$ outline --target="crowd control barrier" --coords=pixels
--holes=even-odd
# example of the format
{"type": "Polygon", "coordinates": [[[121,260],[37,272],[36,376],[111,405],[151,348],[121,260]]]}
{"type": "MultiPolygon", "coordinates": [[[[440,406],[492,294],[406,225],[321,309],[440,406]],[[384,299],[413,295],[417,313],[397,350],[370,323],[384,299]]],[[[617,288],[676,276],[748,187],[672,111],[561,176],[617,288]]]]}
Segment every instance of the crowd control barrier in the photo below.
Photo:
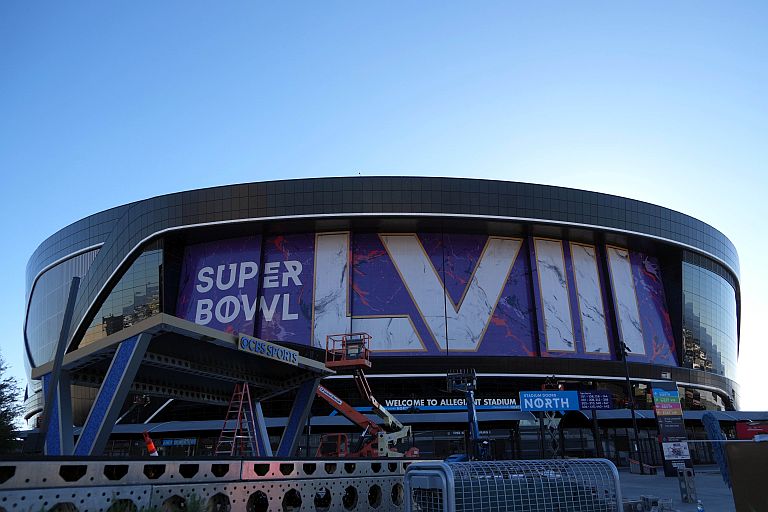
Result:
{"type": "Polygon", "coordinates": [[[473,511],[496,512],[525,512],[543,510],[555,512],[622,512],[622,500],[618,473],[614,463],[604,459],[481,461],[456,463],[436,462],[417,462],[407,468],[404,480],[406,497],[405,510],[409,512],[468,512],[473,511]]]}

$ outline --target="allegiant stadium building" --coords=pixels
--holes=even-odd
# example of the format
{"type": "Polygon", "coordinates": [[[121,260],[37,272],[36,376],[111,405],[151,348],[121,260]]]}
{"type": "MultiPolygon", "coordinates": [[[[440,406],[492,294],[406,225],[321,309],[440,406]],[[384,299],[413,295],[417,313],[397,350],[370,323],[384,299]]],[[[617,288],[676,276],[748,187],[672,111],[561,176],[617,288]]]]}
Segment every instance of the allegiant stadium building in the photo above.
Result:
{"type": "MultiPolygon", "coordinates": [[[[735,381],[740,319],[739,261],[733,243],[715,228],[674,210],[616,196],[559,187],[489,180],[415,177],[343,177],[249,183],[175,193],[120,206],[74,222],[45,240],[28,261],[24,340],[28,369],[26,417],[31,427],[38,426],[46,397],[58,400],[42,383],[53,382],[67,394],[68,414],[52,406],[77,438],[91,435],[90,418],[110,400],[119,414],[106,424],[107,438],[98,449],[113,455],[141,454],[141,431],[151,430],[159,447],[168,454],[208,454],[221,428],[234,383],[245,380],[257,387],[269,437],[277,444],[290,419],[302,375],[274,368],[237,349],[237,336],[245,334],[298,352],[304,368],[340,396],[365,410],[350,377],[325,371],[323,360],[327,335],[364,332],[372,336],[373,365],[368,374],[375,397],[414,429],[413,441],[425,455],[443,456],[463,444],[467,413],[461,397],[446,392],[445,371],[472,367],[478,374],[477,401],[481,426],[498,457],[531,457],[539,455],[538,423],[519,408],[519,391],[540,389],[549,376],[565,389],[610,391],[614,409],[598,414],[603,454],[625,464],[630,428],[626,374],[628,370],[642,437],[652,453],[656,434],[650,390],[656,381],[676,381],[690,432],[695,437],[703,410],[719,411],[721,421],[738,419],[739,389],[735,381]],[[100,397],[114,380],[112,370],[123,360],[134,362],[122,394],[100,397]],[[127,353],[125,340],[145,340],[141,353],[127,353]]],[[[315,402],[303,417],[293,450],[313,452],[322,432],[357,431],[326,404],[315,402]]],[[[594,427],[588,415],[559,418],[566,455],[595,455],[594,427]]]]}

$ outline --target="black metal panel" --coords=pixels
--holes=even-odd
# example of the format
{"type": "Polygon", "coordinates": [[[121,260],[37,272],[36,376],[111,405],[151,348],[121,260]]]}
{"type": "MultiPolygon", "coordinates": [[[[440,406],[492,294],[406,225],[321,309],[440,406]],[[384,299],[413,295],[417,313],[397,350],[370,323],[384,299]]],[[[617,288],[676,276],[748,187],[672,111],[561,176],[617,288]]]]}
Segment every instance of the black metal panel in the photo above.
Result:
{"type": "MultiPolygon", "coordinates": [[[[147,199],[98,213],[64,228],[42,243],[30,259],[27,270],[28,291],[39,271],[56,260],[83,248],[104,243],[96,259],[83,280],[73,322],[71,338],[77,339],[88,322],[87,316],[109,290],[116,271],[137,246],[154,234],[183,226],[188,227],[203,224],[269,220],[269,224],[280,224],[278,217],[294,218],[301,215],[316,227],[332,228],[362,215],[418,217],[454,215],[467,217],[460,220],[480,231],[503,229],[507,218],[537,223],[539,228],[567,234],[570,230],[588,236],[595,231],[606,231],[606,238],[629,239],[656,238],[692,247],[709,257],[712,264],[719,259],[733,274],[732,279],[736,284],[739,268],[737,253],[732,243],[716,229],[698,220],[678,212],[643,202],[587,191],[523,183],[451,178],[403,177],[348,177],[261,182],[188,191],[147,199]],[[343,217],[339,220],[325,217],[330,215],[343,217]]],[[[432,218],[416,221],[422,224],[442,221],[432,218]]]]}

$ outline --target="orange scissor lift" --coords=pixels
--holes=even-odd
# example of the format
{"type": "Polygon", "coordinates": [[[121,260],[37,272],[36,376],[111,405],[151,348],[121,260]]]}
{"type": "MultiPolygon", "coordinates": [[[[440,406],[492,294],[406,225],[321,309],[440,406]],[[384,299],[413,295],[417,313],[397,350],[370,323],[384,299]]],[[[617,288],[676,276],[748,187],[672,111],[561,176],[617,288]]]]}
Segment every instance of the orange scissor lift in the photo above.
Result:
{"type": "Polygon", "coordinates": [[[355,409],[322,385],[317,387],[316,395],[325,401],[340,414],[361,428],[363,432],[355,446],[350,447],[347,435],[342,433],[324,434],[321,438],[317,453],[317,457],[389,457],[418,456],[418,448],[411,448],[404,454],[395,449],[395,445],[401,440],[410,436],[412,427],[404,425],[383,407],[375,398],[366,377],[364,370],[371,367],[370,354],[370,346],[371,336],[366,333],[329,335],[326,339],[326,367],[341,372],[352,372],[355,383],[361,395],[371,406],[374,413],[382,419],[382,424],[377,423],[355,409]]]}

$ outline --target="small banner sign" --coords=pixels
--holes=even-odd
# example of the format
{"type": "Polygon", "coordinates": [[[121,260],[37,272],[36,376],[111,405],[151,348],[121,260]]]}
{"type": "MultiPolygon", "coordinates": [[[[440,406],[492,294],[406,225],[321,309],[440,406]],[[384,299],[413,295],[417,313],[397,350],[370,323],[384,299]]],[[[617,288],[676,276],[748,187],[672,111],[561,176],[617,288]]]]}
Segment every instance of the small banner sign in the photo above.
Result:
{"type": "Polygon", "coordinates": [[[609,410],[613,408],[613,397],[610,392],[600,391],[580,391],[579,396],[580,408],[583,410],[609,410]]]}
{"type": "Polygon", "coordinates": [[[579,396],[577,391],[520,391],[520,403],[521,411],[529,411],[533,412],[540,411],[562,411],[579,410],[579,396]]]}

